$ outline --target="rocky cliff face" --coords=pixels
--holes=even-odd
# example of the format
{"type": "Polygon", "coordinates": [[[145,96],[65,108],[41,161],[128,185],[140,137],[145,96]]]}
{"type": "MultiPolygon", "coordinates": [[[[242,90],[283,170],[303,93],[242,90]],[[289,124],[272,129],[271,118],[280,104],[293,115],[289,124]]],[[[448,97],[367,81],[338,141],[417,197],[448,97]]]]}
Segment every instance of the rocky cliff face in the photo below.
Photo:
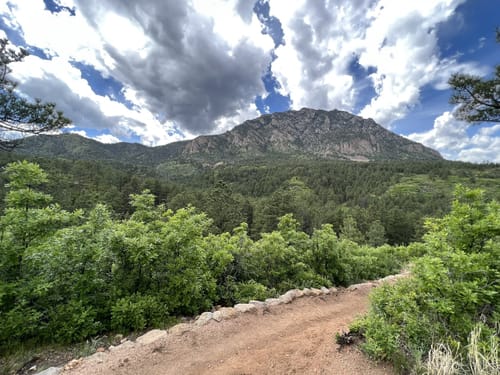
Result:
{"type": "Polygon", "coordinates": [[[346,112],[336,110],[330,111],[316,110],[304,108],[298,111],[291,111],[266,115],[247,121],[222,135],[201,136],[189,141],[183,141],[152,148],[136,144],[120,143],[107,145],[72,134],[66,134],[58,136],[40,136],[27,138],[19,149],[20,152],[42,156],[99,160],[111,160],[134,164],[155,165],[172,160],[195,160],[213,164],[223,161],[240,160],[244,161],[259,158],[301,158],[350,160],[359,161],[382,160],[433,160],[442,159],[438,152],[390,132],[370,119],[364,119],[346,112]]]}
{"type": "Polygon", "coordinates": [[[404,159],[441,159],[440,154],[436,151],[402,137],[387,130],[370,119],[364,119],[346,112],[334,110],[330,111],[316,110],[304,108],[298,111],[292,111],[264,115],[256,119],[247,121],[232,130],[220,135],[212,136],[202,136],[188,142],[182,150],[184,156],[216,155],[230,157],[264,156],[268,154],[297,155],[329,159],[341,159],[362,161],[375,160],[404,159]]]}

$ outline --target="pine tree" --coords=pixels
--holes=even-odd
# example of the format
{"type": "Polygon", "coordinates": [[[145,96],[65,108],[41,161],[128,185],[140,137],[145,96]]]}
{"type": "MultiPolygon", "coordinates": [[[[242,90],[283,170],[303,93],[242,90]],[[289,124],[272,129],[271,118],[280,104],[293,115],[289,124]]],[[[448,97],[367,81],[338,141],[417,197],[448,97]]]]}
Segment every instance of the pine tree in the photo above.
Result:
{"type": "Polygon", "coordinates": [[[16,146],[23,136],[37,134],[61,128],[70,124],[72,122],[65,117],[62,112],[55,110],[55,103],[44,103],[39,99],[32,100],[20,95],[16,92],[17,83],[10,79],[9,75],[12,71],[8,64],[21,61],[28,55],[27,51],[23,49],[17,50],[10,48],[8,39],[4,38],[0,40],[0,149],[10,149],[16,146]]]}
{"type": "MultiPolygon", "coordinates": [[[[497,65],[495,70],[494,77],[488,80],[477,76],[467,74],[457,73],[452,75],[448,82],[453,90],[453,93],[450,99],[450,103],[460,105],[455,114],[458,119],[470,122],[500,122],[500,65],[497,65]]],[[[500,43],[500,29],[497,29],[496,34],[497,43],[500,43]]]]}

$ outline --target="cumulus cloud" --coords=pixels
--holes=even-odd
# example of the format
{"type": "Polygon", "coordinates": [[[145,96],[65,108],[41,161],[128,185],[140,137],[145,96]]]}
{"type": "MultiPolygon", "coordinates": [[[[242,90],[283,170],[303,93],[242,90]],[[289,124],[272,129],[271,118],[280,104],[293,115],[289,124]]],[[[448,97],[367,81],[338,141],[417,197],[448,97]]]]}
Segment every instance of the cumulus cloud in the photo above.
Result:
{"type": "Polygon", "coordinates": [[[108,134],[103,134],[95,137],[94,139],[102,143],[110,144],[112,143],[116,143],[120,142],[120,139],[112,135],[108,134]]]}
{"type": "Polygon", "coordinates": [[[285,33],[285,44],[276,50],[277,59],[272,64],[273,71],[283,85],[283,94],[290,94],[295,108],[306,106],[325,108],[337,108],[352,111],[361,98],[359,88],[355,83],[350,67],[353,62],[359,63],[371,80],[375,94],[359,113],[362,117],[370,117],[388,128],[395,121],[404,117],[419,102],[421,89],[427,85],[440,89],[446,88],[445,82],[452,72],[466,70],[470,73],[480,74],[485,72],[473,64],[459,64],[453,59],[441,59],[437,44],[437,27],[451,17],[456,9],[465,0],[426,0],[414,2],[386,0],[356,0],[324,1],[302,0],[294,3],[292,8],[288,0],[270,0],[272,14],[281,20],[285,33]]]}
{"type": "Polygon", "coordinates": [[[238,3],[219,0],[185,2],[160,0],[136,3],[126,3],[116,0],[100,1],[78,1],[78,8],[102,35],[105,41],[104,48],[116,63],[112,75],[134,89],[137,95],[150,111],[165,113],[167,118],[179,124],[183,129],[195,134],[211,132],[216,129],[218,121],[235,116],[254,101],[256,95],[264,91],[261,77],[271,59],[272,40],[261,34],[258,20],[254,17],[252,22],[248,23],[238,16],[238,3]],[[112,43],[101,19],[110,12],[133,23],[135,27],[144,32],[148,39],[142,52],[126,51],[112,43]],[[226,5],[233,3],[233,8],[226,5]]]}
{"type": "Polygon", "coordinates": [[[240,0],[195,0],[188,2],[165,0],[132,3],[115,0],[62,0],[61,5],[76,9],[74,17],[68,12],[51,13],[45,9],[43,2],[17,2],[0,8],[2,18],[23,37],[27,44],[39,47],[48,59],[34,58],[17,66],[15,76],[20,82],[20,89],[30,96],[55,101],[77,126],[107,129],[115,136],[139,136],[142,143],[156,145],[191,136],[223,131],[235,120],[251,112],[253,117],[257,112],[250,110],[256,96],[266,93],[261,78],[270,62],[273,43],[270,37],[262,34],[260,24],[248,3],[240,0]],[[95,69],[105,77],[111,76],[123,85],[122,93],[127,99],[134,98],[132,109],[113,98],[95,94],[71,63],[81,62],[95,69]]]}
{"type": "Polygon", "coordinates": [[[476,126],[455,119],[452,112],[447,111],[435,119],[433,128],[427,132],[417,133],[413,133],[407,136],[411,140],[421,143],[437,150],[447,159],[474,162],[500,162],[500,123],[489,127],[477,128],[476,126]],[[476,132],[471,136],[468,132],[476,132]]]}

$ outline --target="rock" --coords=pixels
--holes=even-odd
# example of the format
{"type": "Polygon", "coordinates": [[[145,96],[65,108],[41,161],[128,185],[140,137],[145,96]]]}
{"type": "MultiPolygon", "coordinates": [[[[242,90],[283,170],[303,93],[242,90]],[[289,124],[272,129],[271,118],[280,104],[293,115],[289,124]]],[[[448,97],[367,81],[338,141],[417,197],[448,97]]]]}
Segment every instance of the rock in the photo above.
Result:
{"type": "Polygon", "coordinates": [[[122,344],[128,341],[128,338],[124,338],[120,340],[120,344],[122,344]]]}
{"type": "Polygon", "coordinates": [[[211,321],[213,317],[213,313],[211,312],[205,312],[201,314],[195,322],[194,325],[197,326],[203,326],[209,323],[210,319],[211,321]]]}
{"type": "Polygon", "coordinates": [[[222,321],[223,317],[221,311],[215,311],[213,314],[212,319],[218,322],[222,321]]]}
{"type": "Polygon", "coordinates": [[[233,308],[231,307],[224,307],[219,310],[223,319],[231,319],[237,316],[238,316],[239,312],[233,308]]]}
{"type": "Polygon", "coordinates": [[[274,306],[282,304],[283,302],[278,299],[280,298],[269,298],[265,300],[266,306],[271,307],[269,306],[274,306]]]}
{"type": "Polygon", "coordinates": [[[304,292],[302,290],[298,289],[294,289],[296,292],[296,298],[299,298],[304,296],[304,292]]]}
{"type": "Polygon", "coordinates": [[[348,287],[347,289],[348,291],[352,291],[360,289],[363,289],[372,288],[376,286],[377,285],[372,282],[366,282],[364,283],[354,284],[348,287]]]}
{"type": "Polygon", "coordinates": [[[188,323],[180,323],[176,325],[170,328],[169,327],[168,333],[174,335],[181,335],[191,330],[192,329],[192,325],[188,323]]]}
{"type": "Polygon", "coordinates": [[[321,289],[322,293],[326,295],[330,294],[330,290],[327,288],[323,286],[322,288],[321,286],[321,289]]]}
{"type": "Polygon", "coordinates": [[[291,303],[296,297],[297,299],[296,294],[297,296],[296,290],[289,290],[278,298],[282,303],[286,304],[291,303]]]}
{"type": "Polygon", "coordinates": [[[328,290],[330,290],[330,293],[337,293],[338,291],[339,290],[335,287],[332,287],[328,290]]]}
{"type": "Polygon", "coordinates": [[[256,309],[265,309],[266,307],[266,303],[262,301],[252,300],[250,301],[249,302],[249,303],[254,305],[258,308],[256,309]]]}
{"type": "Polygon", "coordinates": [[[58,367],[50,367],[36,374],[39,375],[58,375],[62,370],[62,368],[58,367]]]}
{"type": "Polygon", "coordinates": [[[313,295],[312,290],[308,288],[304,288],[303,291],[303,295],[305,296],[309,296],[313,295]]]}
{"type": "Polygon", "coordinates": [[[234,306],[234,309],[239,312],[242,313],[256,312],[257,311],[257,307],[253,304],[238,304],[234,306]]]}
{"type": "Polygon", "coordinates": [[[311,288],[311,295],[315,296],[319,296],[323,294],[321,290],[316,288],[311,288]]]}
{"type": "Polygon", "coordinates": [[[95,351],[100,353],[105,352],[106,349],[104,347],[100,347],[96,349],[97,350],[95,351]]]}
{"type": "Polygon", "coordinates": [[[37,370],[37,365],[35,365],[31,366],[28,370],[29,372],[33,372],[37,370]]]}
{"type": "Polygon", "coordinates": [[[156,341],[166,336],[167,332],[164,330],[154,329],[141,336],[136,339],[136,342],[143,345],[146,345],[156,341]]]}

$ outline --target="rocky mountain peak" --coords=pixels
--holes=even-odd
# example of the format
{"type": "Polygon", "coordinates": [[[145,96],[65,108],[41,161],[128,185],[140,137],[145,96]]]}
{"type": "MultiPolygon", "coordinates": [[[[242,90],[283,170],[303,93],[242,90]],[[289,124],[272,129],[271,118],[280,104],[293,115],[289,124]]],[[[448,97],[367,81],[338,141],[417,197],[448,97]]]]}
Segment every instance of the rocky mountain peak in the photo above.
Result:
{"type": "Polygon", "coordinates": [[[255,119],[248,120],[231,130],[219,135],[200,136],[192,140],[178,142],[153,148],[132,144],[122,143],[107,145],[76,136],[43,136],[27,138],[20,150],[30,154],[76,158],[114,160],[132,163],[143,163],[155,165],[170,160],[196,160],[213,164],[223,161],[246,160],[253,160],[257,158],[306,159],[327,159],[360,161],[389,160],[438,160],[443,158],[438,152],[396,134],[375,123],[372,119],[365,119],[347,112],[338,110],[329,111],[306,108],[298,110],[263,115],[255,119]]]}

